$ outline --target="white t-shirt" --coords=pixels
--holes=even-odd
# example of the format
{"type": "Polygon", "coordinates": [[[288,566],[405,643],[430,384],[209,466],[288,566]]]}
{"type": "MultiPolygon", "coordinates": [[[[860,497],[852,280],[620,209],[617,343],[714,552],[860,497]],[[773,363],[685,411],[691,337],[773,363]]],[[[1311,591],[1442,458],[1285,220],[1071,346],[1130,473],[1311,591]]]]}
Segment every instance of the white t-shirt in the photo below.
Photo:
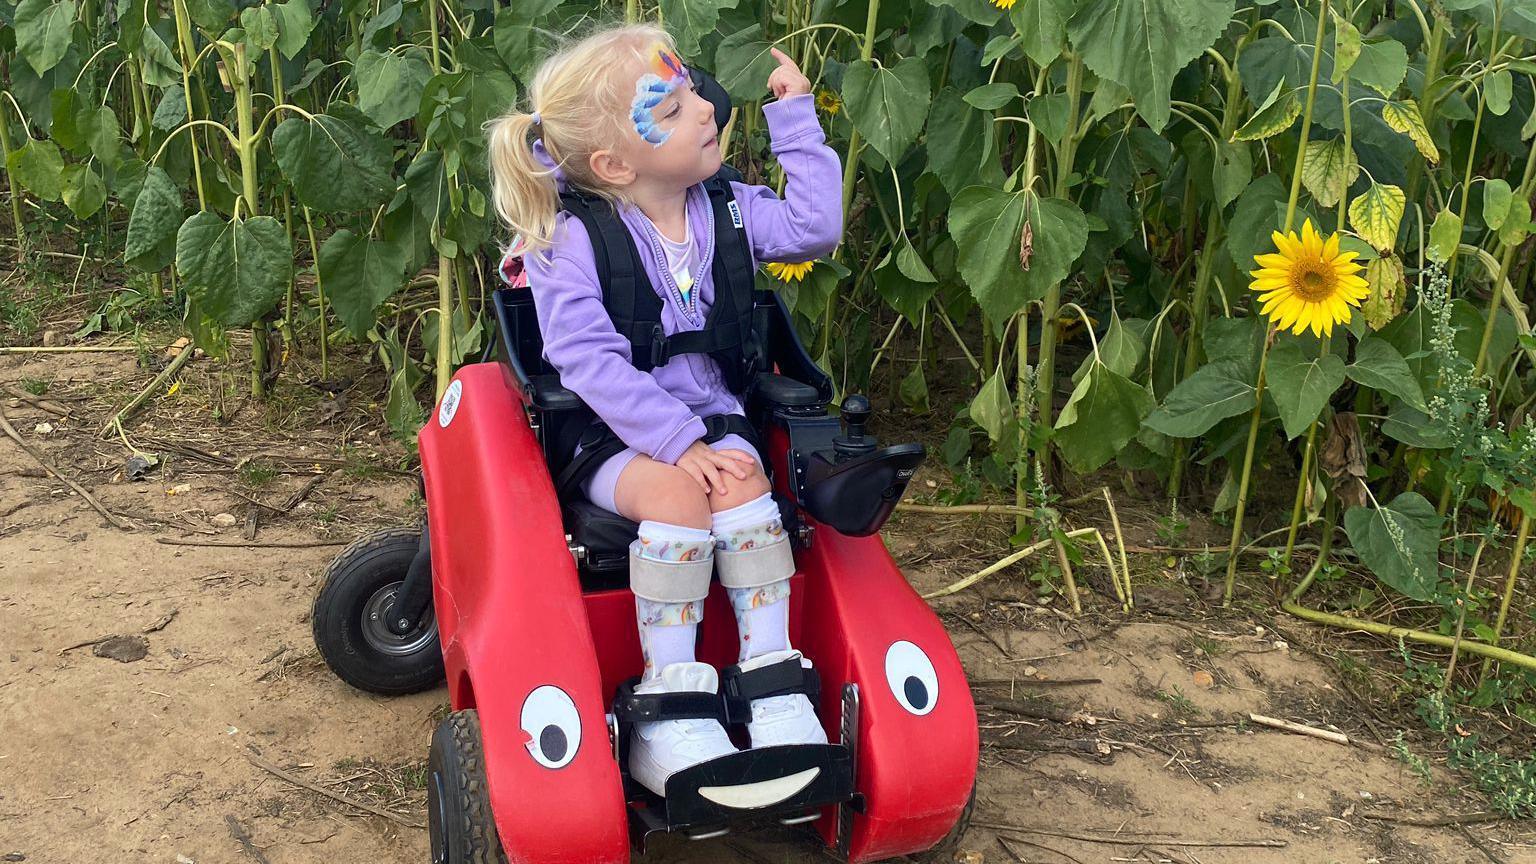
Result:
{"type": "Polygon", "coordinates": [[[697,261],[697,254],[691,233],[691,225],[685,221],[685,239],[681,242],[676,242],[667,237],[658,230],[657,235],[660,239],[668,267],[681,294],[685,307],[692,309],[696,303],[693,288],[693,271],[697,261]]]}

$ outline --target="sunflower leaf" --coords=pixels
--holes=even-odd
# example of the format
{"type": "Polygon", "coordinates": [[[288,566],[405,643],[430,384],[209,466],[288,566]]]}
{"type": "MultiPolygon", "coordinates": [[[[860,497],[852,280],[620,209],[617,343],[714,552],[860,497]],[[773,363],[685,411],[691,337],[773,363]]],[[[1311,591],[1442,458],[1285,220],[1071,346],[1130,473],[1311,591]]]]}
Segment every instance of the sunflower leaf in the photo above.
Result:
{"type": "Polygon", "coordinates": [[[1416,600],[1429,601],[1435,598],[1435,586],[1439,578],[1439,565],[1436,557],[1442,520],[1431,503],[1416,492],[1404,492],[1385,506],[1374,508],[1358,506],[1350,508],[1345,515],[1345,529],[1353,547],[1360,555],[1361,561],[1381,581],[1400,593],[1416,600]]]}
{"type": "Polygon", "coordinates": [[[1417,103],[1412,98],[1398,102],[1389,101],[1382,105],[1381,114],[1383,121],[1393,130],[1409,136],[1419,151],[1431,165],[1439,163],[1439,152],[1430,135],[1417,103]]]}
{"type": "Polygon", "coordinates": [[[1397,397],[1410,406],[1420,411],[1428,411],[1422,390],[1412,370],[1397,349],[1383,338],[1368,336],[1360,341],[1356,348],[1355,361],[1343,370],[1348,377],[1360,384],[1397,397]]]}
{"type": "Polygon", "coordinates": [[[1402,312],[1406,295],[1403,262],[1395,255],[1389,255],[1367,262],[1365,276],[1371,293],[1362,303],[1362,311],[1371,329],[1378,331],[1385,327],[1402,312]]]}
{"type": "Polygon", "coordinates": [[[1352,228],[1364,239],[1380,250],[1390,250],[1394,247],[1406,200],[1403,190],[1395,186],[1373,182],[1365,194],[1351,201],[1349,207],[1349,221],[1352,228]]]}
{"type": "Polygon", "coordinates": [[[1508,182],[1502,179],[1485,180],[1483,203],[1483,219],[1489,228],[1498,231],[1504,226],[1510,214],[1513,201],[1513,192],[1508,182]]]}
{"type": "Polygon", "coordinates": [[[1352,149],[1341,136],[1325,141],[1310,141],[1307,146],[1302,169],[1302,181],[1314,198],[1324,207],[1334,207],[1360,174],[1360,167],[1352,149]]]}
{"type": "Polygon", "coordinates": [[[1228,357],[1206,364],[1174,388],[1162,405],[1145,418],[1144,424],[1156,432],[1179,438],[1193,438],[1202,435],[1222,420],[1251,410],[1255,403],[1255,389],[1250,365],[1241,358],[1228,357]]]}
{"type": "Polygon", "coordinates": [[[1142,420],[1155,408],[1155,399],[1144,387],[1117,373],[1095,359],[1059,414],[1053,438],[1066,461],[1078,473],[1088,473],[1102,466],[1117,455],[1138,433],[1142,420]]]}
{"type": "Polygon", "coordinates": [[[1462,231],[1462,219],[1447,209],[1438,213],[1431,227],[1430,234],[1430,242],[1426,252],[1433,261],[1444,262],[1453,257],[1460,242],[1462,231]]]}
{"type": "Polygon", "coordinates": [[[1285,91],[1286,83],[1281,79],[1264,103],[1246,123],[1233,134],[1232,141],[1247,141],[1267,139],[1287,130],[1302,113],[1302,105],[1294,91],[1285,91]]]}
{"type": "Polygon", "coordinates": [[[1280,338],[1270,351],[1267,376],[1273,398],[1279,410],[1287,437],[1293,439],[1305,432],[1310,423],[1317,419],[1330,398],[1345,381],[1345,362],[1333,353],[1309,359],[1296,339],[1280,338]]]}

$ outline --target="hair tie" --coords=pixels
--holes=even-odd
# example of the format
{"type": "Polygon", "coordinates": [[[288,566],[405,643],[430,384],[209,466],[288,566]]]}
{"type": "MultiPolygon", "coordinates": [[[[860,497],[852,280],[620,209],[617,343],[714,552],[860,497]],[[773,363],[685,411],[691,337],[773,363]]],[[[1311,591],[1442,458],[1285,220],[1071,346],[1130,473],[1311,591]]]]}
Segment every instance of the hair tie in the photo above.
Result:
{"type": "Polygon", "coordinates": [[[535,109],[530,115],[532,123],[537,126],[541,126],[542,120],[541,113],[535,109]]]}
{"type": "Polygon", "coordinates": [[[532,151],[537,161],[551,172],[558,185],[565,183],[566,179],[565,173],[558,163],[549,154],[542,138],[533,140],[532,151]]]}

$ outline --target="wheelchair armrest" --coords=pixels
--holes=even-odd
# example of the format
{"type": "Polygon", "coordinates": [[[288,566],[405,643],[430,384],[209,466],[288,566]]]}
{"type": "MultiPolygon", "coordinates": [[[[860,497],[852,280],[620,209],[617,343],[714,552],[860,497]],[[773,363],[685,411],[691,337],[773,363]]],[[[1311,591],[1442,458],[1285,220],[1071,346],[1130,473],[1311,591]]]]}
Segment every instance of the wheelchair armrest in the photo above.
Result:
{"type": "Polygon", "coordinates": [[[926,457],[924,445],[915,443],[889,446],[838,462],[828,460],[825,450],[813,452],[808,456],[803,486],[803,504],[814,518],[849,536],[866,536],[876,533],[888,519],[917,468],[926,457]]]}

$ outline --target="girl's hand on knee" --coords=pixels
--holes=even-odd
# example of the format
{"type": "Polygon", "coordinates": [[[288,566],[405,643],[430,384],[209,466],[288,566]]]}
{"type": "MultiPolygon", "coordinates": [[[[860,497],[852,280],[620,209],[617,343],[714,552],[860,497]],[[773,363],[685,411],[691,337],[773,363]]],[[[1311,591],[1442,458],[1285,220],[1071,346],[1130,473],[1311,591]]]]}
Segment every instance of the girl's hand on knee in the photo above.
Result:
{"type": "Polygon", "coordinates": [[[748,477],[755,462],[751,457],[740,451],[717,452],[700,440],[694,442],[676,462],[676,466],[683,469],[698,482],[705,493],[726,492],[725,475],[729,474],[742,481],[748,477]]]}

